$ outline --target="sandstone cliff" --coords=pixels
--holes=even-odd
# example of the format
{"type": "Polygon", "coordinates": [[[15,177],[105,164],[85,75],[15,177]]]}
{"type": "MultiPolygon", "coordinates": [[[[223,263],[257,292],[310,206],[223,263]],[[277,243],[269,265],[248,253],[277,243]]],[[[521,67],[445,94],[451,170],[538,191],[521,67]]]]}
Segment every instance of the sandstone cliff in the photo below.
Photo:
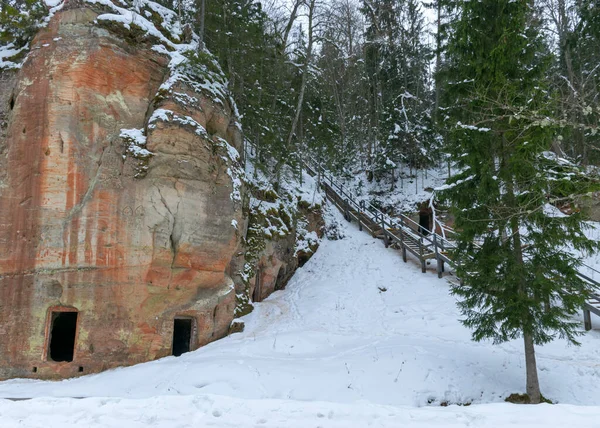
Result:
{"type": "Polygon", "coordinates": [[[0,52],[0,84],[0,378],[19,376],[49,378],[83,374],[171,355],[174,350],[174,320],[188,320],[190,350],[228,334],[233,317],[251,311],[251,300],[261,300],[277,288],[282,288],[298,265],[316,248],[320,221],[318,206],[303,201],[298,191],[275,192],[244,180],[241,131],[223,73],[209,53],[199,50],[195,35],[180,26],[174,13],[151,1],[140,0],[138,13],[105,0],[52,0],[49,17],[27,47],[7,50],[18,54],[11,58],[0,52]],[[59,362],[50,354],[55,320],[62,313],[76,314],[72,356],[59,362]]]}
{"type": "MultiPolygon", "coordinates": [[[[10,71],[4,75],[0,101],[4,101],[0,188],[0,376],[62,376],[144,361],[171,354],[173,318],[189,316],[194,320],[193,348],[227,334],[236,302],[233,282],[226,270],[239,244],[240,235],[232,223],[242,222],[242,195],[239,165],[240,131],[221,76],[210,57],[185,59],[186,46],[166,31],[158,32],[152,21],[138,21],[138,27],[124,27],[125,11],[107,6],[108,2],[68,2],[61,7],[33,40],[29,54],[18,72],[10,71]],[[53,362],[48,357],[51,317],[59,311],[78,311],[77,336],[73,362],[53,362]]],[[[160,10],[162,23],[172,18],[168,11],[160,10]]]]}

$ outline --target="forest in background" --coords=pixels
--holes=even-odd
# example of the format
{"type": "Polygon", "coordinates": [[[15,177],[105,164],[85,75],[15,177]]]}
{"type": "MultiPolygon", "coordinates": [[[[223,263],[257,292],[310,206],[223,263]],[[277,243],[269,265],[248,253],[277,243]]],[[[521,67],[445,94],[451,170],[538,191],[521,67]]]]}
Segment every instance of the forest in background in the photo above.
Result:
{"type": "MultiPolygon", "coordinates": [[[[495,119],[480,105],[465,109],[456,94],[467,91],[474,100],[482,91],[471,86],[476,70],[456,67],[458,63],[465,64],[465,52],[474,47],[471,40],[489,29],[475,25],[461,27],[461,18],[465,18],[464,2],[452,0],[425,2],[414,0],[331,1],[297,0],[285,5],[244,0],[201,0],[191,3],[184,0],[163,0],[181,12],[183,22],[192,23],[204,39],[207,48],[218,57],[240,109],[246,138],[256,146],[275,181],[283,162],[295,163],[296,154],[306,150],[316,155],[336,172],[366,171],[368,177],[395,184],[401,164],[411,172],[450,161],[452,130],[466,126],[486,127],[477,116],[483,113],[488,124],[495,119]]],[[[535,62],[544,67],[544,72],[532,77],[526,69],[511,79],[536,80],[532,85],[544,88],[543,98],[535,107],[515,106],[511,114],[548,120],[552,133],[552,151],[584,165],[596,164],[599,160],[597,127],[600,114],[599,86],[600,82],[600,6],[590,0],[541,0],[524,2],[529,8],[524,30],[536,33],[535,62]]],[[[482,2],[480,24],[503,13],[490,2],[482,2]]],[[[493,50],[493,46],[480,45],[479,49],[493,50]]]]}
{"type": "MultiPolygon", "coordinates": [[[[456,64],[465,60],[464,52],[474,46],[468,41],[486,28],[460,27],[461,19],[465,17],[464,1],[450,0],[301,0],[260,2],[255,0],[157,0],[162,4],[178,12],[182,25],[190,25],[220,62],[240,111],[246,139],[258,150],[266,171],[276,180],[283,163],[296,163],[297,154],[308,149],[336,172],[367,171],[369,177],[395,184],[398,179],[398,166],[403,165],[412,171],[448,162],[450,135],[456,127],[473,125],[482,111],[457,112],[457,92],[468,91],[474,99],[478,89],[469,86],[474,69],[458,69],[456,64]]],[[[534,54],[546,69],[535,77],[545,92],[542,107],[513,109],[515,115],[545,117],[553,128],[553,151],[584,165],[595,164],[600,160],[597,127],[600,114],[600,6],[592,0],[538,0],[524,2],[529,8],[526,26],[540,36],[534,54]]],[[[12,0],[1,4],[0,17],[2,41],[24,45],[36,30],[35,22],[46,13],[40,0],[12,0]]],[[[483,2],[481,22],[500,13],[491,2],[483,2]]],[[[512,78],[530,79],[526,73],[512,78]]]]}
{"type": "MultiPolygon", "coordinates": [[[[392,183],[398,180],[398,166],[403,165],[413,171],[448,162],[452,144],[452,131],[466,126],[485,127],[493,122],[495,112],[485,111],[481,103],[467,107],[459,94],[468,93],[470,99],[478,98],[483,91],[473,86],[478,58],[464,54],[470,49],[488,49],[487,54],[493,55],[493,44],[475,46],[471,41],[491,28],[477,25],[502,14],[503,2],[484,2],[476,22],[466,27],[461,25],[467,14],[464,1],[436,0],[429,2],[414,0],[331,1],[299,0],[283,5],[278,2],[264,3],[248,0],[163,0],[167,6],[179,11],[183,22],[190,23],[203,38],[206,46],[218,59],[230,82],[230,87],[241,113],[246,138],[260,151],[265,167],[275,179],[283,162],[295,163],[296,154],[306,150],[316,155],[338,173],[350,171],[367,171],[370,177],[392,183]],[[469,61],[476,67],[456,67],[469,61]]],[[[525,80],[544,90],[536,106],[512,105],[510,114],[547,121],[552,133],[552,151],[582,165],[594,165],[600,160],[597,128],[600,115],[600,6],[592,0],[540,0],[522,2],[529,8],[522,32],[535,33],[536,47],[530,67],[543,67],[543,72],[534,76],[526,67],[510,79],[525,80]]],[[[507,104],[517,104],[510,100],[495,100],[507,104]]]]}

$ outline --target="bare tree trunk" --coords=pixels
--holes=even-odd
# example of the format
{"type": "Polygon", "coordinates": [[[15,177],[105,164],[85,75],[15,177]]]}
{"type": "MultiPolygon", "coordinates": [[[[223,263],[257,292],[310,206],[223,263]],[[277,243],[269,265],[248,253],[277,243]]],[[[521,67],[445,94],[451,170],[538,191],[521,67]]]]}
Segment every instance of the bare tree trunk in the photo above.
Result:
{"type": "Polygon", "coordinates": [[[314,26],[313,24],[314,12],[316,0],[310,0],[307,5],[309,10],[308,17],[308,42],[305,60],[302,69],[302,75],[301,84],[298,97],[297,104],[290,131],[285,144],[285,154],[282,154],[275,167],[276,181],[279,184],[281,171],[286,159],[286,155],[290,152],[292,145],[292,141],[297,129],[303,104],[305,91],[307,83],[309,67],[312,58],[313,38],[313,30],[314,26]]]}
{"type": "MultiPolygon", "coordinates": [[[[532,404],[539,404],[541,400],[541,393],[538,379],[533,338],[526,330],[527,326],[531,324],[530,314],[526,311],[522,315],[522,329],[524,340],[524,346],[526,365],[526,391],[532,404]]],[[[519,225],[519,219],[514,215],[510,220],[510,226],[513,242],[513,252],[516,264],[521,266],[524,264],[523,247],[519,225]]],[[[510,178],[505,181],[506,187],[506,195],[509,206],[513,209],[518,209],[513,180],[510,178]]],[[[502,149],[500,153],[501,161],[501,165],[506,165],[507,161],[504,151],[506,146],[505,135],[502,133],[502,149]]],[[[519,286],[520,299],[525,299],[527,291],[522,278],[521,278],[519,286]]]]}
{"type": "Polygon", "coordinates": [[[541,395],[538,377],[534,345],[532,337],[528,334],[524,334],[525,359],[526,361],[526,391],[530,399],[532,404],[539,404],[541,401],[541,395]]]}
{"type": "Polygon", "coordinates": [[[295,0],[290,15],[288,22],[285,27],[282,37],[282,44],[280,54],[284,54],[287,47],[288,38],[298,14],[299,7],[303,4],[303,0],[295,0]]]}
{"type": "MultiPolygon", "coordinates": [[[[568,12],[568,4],[566,0],[557,0],[556,3],[547,1],[546,6],[556,29],[558,38],[559,56],[561,60],[559,63],[562,77],[568,82],[567,95],[563,97],[563,109],[565,114],[575,123],[581,123],[581,116],[579,112],[582,105],[582,98],[584,94],[582,90],[581,83],[577,79],[575,75],[571,50],[571,46],[569,42],[569,36],[572,31],[572,26],[568,12]]],[[[564,148],[569,151],[572,156],[582,156],[581,162],[586,165],[588,161],[586,140],[583,132],[579,129],[576,126],[569,141],[569,147],[564,148]]]]}
{"type": "Polygon", "coordinates": [[[206,0],[200,0],[199,17],[198,22],[199,20],[199,27],[198,32],[200,48],[204,49],[205,45],[204,41],[205,25],[205,4],[206,0]]]}
{"type": "Polygon", "coordinates": [[[416,164],[415,167],[415,193],[418,194],[418,170],[416,164]]]}
{"type": "Polygon", "coordinates": [[[303,65],[301,85],[297,102],[297,105],[290,132],[286,142],[286,149],[288,150],[291,148],[292,140],[297,128],[303,104],[304,96],[307,82],[310,63],[312,59],[313,38],[313,21],[315,5],[316,0],[310,0],[308,4],[309,11],[308,18],[308,42],[305,60],[303,65]]]}
{"type": "MultiPolygon", "coordinates": [[[[526,392],[530,399],[531,404],[539,404],[541,400],[541,395],[538,377],[533,338],[529,333],[523,331],[526,368],[526,392]]],[[[514,252],[517,263],[524,264],[522,249],[522,245],[518,222],[516,219],[511,219],[511,226],[514,243],[514,252]]],[[[511,199],[515,200],[512,182],[507,182],[507,191],[508,195],[511,199]]],[[[528,318],[528,314],[523,314],[523,328],[531,322],[528,318]]],[[[521,287],[520,293],[526,293],[525,287],[521,287]]]]}
{"type": "MultiPolygon", "coordinates": [[[[526,392],[530,399],[531,404],[539,404],[541,400],[541,395],[538,377],[533,338],[529,333],[523,331],[526,368],[526,392]]],[[[522,245],[518,222],[516,219],[511,219],[511,226],[514,243],[514,252],[517,263],[524,264],[522,249],[522,245]]],[[[507,182],[507,192],[510,198],[515,200],[512,182],[507,182]]],[[[528,314],[523,314],[523,329],[529,323],[528,314]]],[[[526,293],[525,287],[521,287],[520,293],[526,293]]]]}
{"type": "Polygon", "coordinates": [[[346,14],[346,29],[348,40],[348,55],[350,56],[354,54],[354,50],[353,33],[352,29],[353,19],[351,5],[349,1],[347,0],[344,5],[346,14]]]}
{"type": "Polygon", "coordinates": [[[436,52],[435,85],[435,97],[434,116],[436,123],[439,119],[439,107],[440,101],[441,85],[439,79],[439,75],[441,64],[441,14],[442,9],[440,0],[437,0],[437,23],[436,46],[436,52]]]}

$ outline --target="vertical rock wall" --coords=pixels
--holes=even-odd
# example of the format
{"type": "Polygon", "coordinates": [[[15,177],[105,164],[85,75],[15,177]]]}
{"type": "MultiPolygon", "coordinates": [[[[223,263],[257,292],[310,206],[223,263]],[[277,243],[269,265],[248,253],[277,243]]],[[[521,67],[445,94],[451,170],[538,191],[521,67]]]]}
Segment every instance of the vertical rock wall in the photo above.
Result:
{"type": "Polygon", "coordinates": [[[162,84],[171,77],[168,65],[170,58],[145,43],[135,44],[94,23],[98,12],[74,2],[56,14],[34,40],[28,57],[19,73],[2,78],[0,119],[6,122],[0,137],[0,378],[20,376],[61,377],[146,361],[171,354],[174,317],[188,317],[193,320],[192,348],[226,335],[234,311],[235,295],[232,279],[225,272],[239,244],[239,234],[231,220],[242,223],[241,201],[231,171],[233,162],[228,143],[239,149],[239,130],[233,123],[231,106],[202,95],[184,83],[170,86],[159,99],[154,98],[162,84]],[[78,311],[74,358],[72,362],[53,362],[48,354],[53,312],[78,311]],[[140,129],[146,134],[146,147],[153,155],[141,158],[134,155],[120,136],[123,129],[140,129]]]}

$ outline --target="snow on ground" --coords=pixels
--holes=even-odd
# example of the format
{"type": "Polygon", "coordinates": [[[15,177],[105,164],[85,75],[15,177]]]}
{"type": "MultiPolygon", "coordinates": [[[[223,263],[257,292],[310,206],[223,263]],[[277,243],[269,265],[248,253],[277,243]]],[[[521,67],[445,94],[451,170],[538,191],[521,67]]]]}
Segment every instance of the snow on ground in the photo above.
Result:
{"type": "MultiPolygon", "coordinates": [[[[336,241],[325,240],[313,258],[295,274],[285,290],[274,293],[245,318],[247,330],[177,358],[171,357],[144,364],[60,382],[13,380],[0,383],[0,397],[35,397],[24,401],[0,400],[0,427],[13,427],[253,427],[495,427],[600,427],[600,329],[583,335],[579,349],[559,341],[538,349],[538,367],[543,394],[561,404],[532,406],[512,405],[502,402],[509,393],[524,391],[525,371],[521,341],[497,345],[470,342],[470,332],[459,324],[454,298],[449,295],[447,279],[440,280],[432,273],[422,274],[415,263],[403,264],[398,253],[341,219],[339,213],[329,213],[328,223],[338,223],[345,237],[336,241]]],[[[592,320],[598,329],[600,319],[592,320]]]]}

